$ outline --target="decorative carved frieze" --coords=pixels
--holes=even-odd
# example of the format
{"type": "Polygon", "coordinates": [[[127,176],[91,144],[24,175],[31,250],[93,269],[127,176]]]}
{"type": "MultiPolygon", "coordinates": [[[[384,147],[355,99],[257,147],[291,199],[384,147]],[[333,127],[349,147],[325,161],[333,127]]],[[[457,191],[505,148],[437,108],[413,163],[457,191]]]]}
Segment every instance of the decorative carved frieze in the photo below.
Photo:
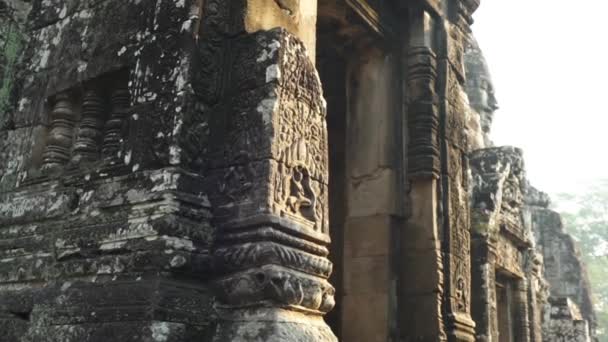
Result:
{"type": "Polygon", "coordinates": [[[56,169],[63,166],[70,160],[70,156],[73,139],[74,130],[78,117],[74,107],[74,100],[68,92],[64,92],[55,96],[52,111],[50,117],[50,124],[51,128],[47,139],[47,143],[45,151],[43,155],[43,164],[42,168],[46,171],[56,169]]]}

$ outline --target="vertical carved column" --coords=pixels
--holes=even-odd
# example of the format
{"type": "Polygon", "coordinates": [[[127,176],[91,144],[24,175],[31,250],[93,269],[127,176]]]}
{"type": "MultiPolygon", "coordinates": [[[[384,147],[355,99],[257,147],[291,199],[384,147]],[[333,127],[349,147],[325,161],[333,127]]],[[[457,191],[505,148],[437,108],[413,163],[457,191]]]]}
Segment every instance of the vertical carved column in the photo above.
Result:
{"type": "Polygon", "coordinates": [[[73,139],[74,129],[77,118],[77,114],[74,109],[73,100],[67,92],[58,94],[55,98],[50,118],[51,120],[51,129],[47,140],[47,144],[43,156],[43,170],[49,171],[63,166],[70,160],[70,156],[73,139]]]}
{"type": "Polygon", "coordinates": [[[438,191],[440,172],[440,153],[438,135],[439,118],[436,84],[438,78],[437,59],[433,38],[436,34],[435,23],[430,14],[422,10],[416,10],[411,15],[409,44],[405,48],[406,87],[408,136],[407,157],[407,178],[410,182],[410,193],[411,213],[402,237],[401,244],[403,259],[401,274],[403,285],[401,289],[399,306],[403,308],[400,323],[406,340],[445,341],[447,337],[445,330],[442,309],[444,290],[444,273],[437,213],[439,204],[438,191]]]}
{"type": "Polygon", "coordinates": [[[281,28],[243,36],[231,42],[228,91],[212,117],[210,156],[211,170],[207,178],[218,232],[214,250],[214,263],[217,274],[216,284],[218,323],[214,341],[336,341],[335,337],[322,318],[334,305],[334,289],[328,281],[332,266],[327,258],[329,241],[328,216],[327,134],[325,120],[325,108],[320,81],[303,44],[291,34],[281,28]]]}
{"type": "Polygon", "coordinates": [[[547,296],[549,291],[547,282],[544,278],[543,261],[542,254],[534,250],[528,251],[527,260],[527,265],[526,267],[529,281],[528,288],[529,317],[530,327],[530,341],[535,342],[542,342],[543,340],[542,332],[543,316],[543,310],[548,300],[547,296]]]}
{"type": "Polygon", "coordinates": [[[435,85],[437,77],[437,66],[436,55],[430,47],[422,46],[414,46],[409,49],[407,58],[408,76],[407,84],[408,98],[409,143],[408,148],[408,178],[438,178],[440,170],[439,155],[440,155],[437,137],[439,122],[437,96],[435,92],[435,85]]]}
{"type": "Polygon", "coordinates": [[[530,342],[530,328],[529,313],[528,309],[529,305],[528,296],[528,280],[525,277],[514,282],[513,298],[515,307],[514,323],[515,341],[530,342]]]}
{"type": "Polygon", "coordinates": [[[90,89],[85,92],[83,99],[81,123],[75,141],[72,161],[75,163],[94,161],[98,159],[103,131],[105,111],[103,97],[99,89],[90,89]]]}
{"type": "MultiPolygon", "coordinates": [[[[467,119],[467,110],[464,100],[464,42],[466,34],[470,31],[470,16],[479,3],[472,0],[447,1],[446,9],[450,20],[441,27],[438,69],[438,92],[440,96],[440,108],[439,112],[440,122],[439,136],[441,147],[441,187],[442,205],[440,213],[442,220],[444,264],[445,270],[445,291],[443,307],[446,317],[447,332],[449,341],[475,342],[475,323],[471,316],[471,298],[477,294],[471,291],[471,231],[469,187],[468,145],[465,130],[467,119]]],[[[493,292],[494,284],[487,292],[493,292]]]]}
{"type": "Polygon", "coordinates": [[[496,246],[483,237],[479,237],[472,240],[472,262],[473,266],[472,279],[472,286],[475,290],[472,300],[472,314],[475,319],[476,327],[476,340],[481,342],[498,341],[498,329],[496,305],[496,272],[495,268],[496,258],[496,246]]]}
{"type": "Polygon", "coordinates": [[[129,112],[130,100],[130,95],[126,84],[120,84],[111,92],[111,113],[109,118],[105,125],[105,132],[103,142],[102,153],[103,157],[113,163],[117,162],[123,138],[123,128],[129,112]]]}

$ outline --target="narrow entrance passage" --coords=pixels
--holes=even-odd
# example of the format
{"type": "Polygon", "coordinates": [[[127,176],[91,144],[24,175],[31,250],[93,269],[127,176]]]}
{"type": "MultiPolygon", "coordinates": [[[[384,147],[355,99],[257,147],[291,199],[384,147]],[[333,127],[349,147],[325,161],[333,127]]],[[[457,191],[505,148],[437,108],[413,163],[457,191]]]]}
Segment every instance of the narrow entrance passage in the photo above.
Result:
{"type": "Polygon", "coordinates": [[[345,147],[346,139],[346,114],[347,108],[346,85],[346,61],[335,50],[328,47],[330,43],[324,36],[319,36],[317,51],[317,68],[320,74],[324,92],[324,97],[327,102],[327,123],[329,150],[329,167],[330,171],[329,192],[330,232],[332,240],[330,258],[334,266],[330,282],[336,287],[336,306],[326,317],[327,322],[337,336],[341,341],[341,320],[343,289],[343,256],[344,234],[344,220],[346,216],[346,202],[345,185],[346,151],[345,147]]]}
{"type": "Polygon", "coordinates": [[[512,313],[511,287],[509,282],[504,279],[497,280],[496,285],[496,296],[497,316],[498,326],[499,342],[513,342],[513,330],[512,313]]]}
{"type": "Polygon", "coordinates": [[[355,342],[387,341],[394,332],[396,313],[395,287],[396,277],[393,267],[393,236],[400,223],[401,211],[398,195],[404,193],[400,184],[400,107],[399,60],[359,15],[339,1],[319,2],[316,65],[319,72],[327,105],[327,124],[329,148],[329,211],[331,243],[330,258],[334,265],[331,282],[336,289],[336,307],[326,317],[326,321],[340,340],[355,342]]]}

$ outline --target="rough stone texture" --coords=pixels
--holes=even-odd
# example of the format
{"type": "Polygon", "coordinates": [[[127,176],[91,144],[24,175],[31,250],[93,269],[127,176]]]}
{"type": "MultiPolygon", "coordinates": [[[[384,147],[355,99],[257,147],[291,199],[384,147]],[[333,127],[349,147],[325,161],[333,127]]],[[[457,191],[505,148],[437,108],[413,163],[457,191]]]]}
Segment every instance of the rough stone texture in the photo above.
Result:
{"type": "Polygon", "coordinates": [[[331,341],[336,339],[321,317],[334,307],[334,288],[327,280],[333,267],[327,258],[329,238],[327,203],[327,135],[325,129],[325,104],[322,98],[320,81],[302,43],[284,30],[274,30],[245,36],[234,44],[235,65],[244,70],[234,76],[232,93],[239,94],[237,98],[221,99],[218,108],[224,115],[211,123],[212,148],[209,152],[214,163],[207,179],[219,231],[214,252],[216,271],[220,277],[217,281],[217,307],[220,320],[214,341],[239,340],[255,341],[308,340],[331,341]],[[254,86],[250,89],[235,88],[247,86],[254,86]]]}
{"type": "Polygon", "coordinates": [[[473,316],[477,323],[477,339],[486,341],[503,340],[505,335],[518,341],[531,341],[537,334],[533,322],[534,314],[538,309],[534,291],[530,291],[536,284],[531,269],[526,270],[527,260],[534,257],[531,232],[528,226],[524,224],[522,213],[526,188],[524,164],[521,150],[511,147],[496,147],[483,149],[472,152],[470,161],[473,178],[472,205],[472,243],[474,263],[473,272],[473,291],[479,293],[473,305],[473,316]]]}
{"type": "Polygon", "coordinates": [[[541,311],[548,298],[543,272],[555,272],[552,252],[536,253],[530,227],[541,225],[540,213],[548,200],[534,192],[524,209],[525,181],[521,151],[511,147],[490,148],[489,132],[496,104],[487,65],[470,32],[471,16],[480,3],[475,0],[375,1],[211,0],[0,0],[1,85],[0,101],[0,341],[337,341],[496,341],[501,334],[519,342],[542,341],[541,321],[549,334],[583,329],[589,303],[577,297],[581,315],[558,298],[574,295],[575,280],[551,296],[551,315],[541,311]]]}
{"type": "MultiPolygon", "coordinates": [[[[526,184],[523,174],[523,159],[519,150],[508,147],[475,149],[471,154],[470,161],[473,178],[472,205],[473,253],[473,290],[481,295],[473,302],[473,315],[477,325],[478,340],[495,340],[505,333],[519,341],[588,341],[593,335],[595,320],[587,278],[572,237],[565,233],[559,214],[548,209],[550,200],[547,195],[526,184]],[[504,287],[511,296],[517,315],[511,318],[511,326],[501,323],[501,306],[499,289],[504,287]]],[[[466,129],[469,147],[473,149],[493,146],[489,136],[494,112],[497,108],[492,82],[484,56],[476,41],[471,38],[465,52],[466,87],[470,109],[466,129]]]]}
{"type": "Polygon", "coordinates": [[[493,144],[490,138],[490,134],[494,113],[498,108],[497,101],[494,91],[494,87],[487,63],[483,54],[476,40],[473,38],[468,41],[465,50],[466,90],[470,105],[470,109],[467,126],[471,146],[473,150],[485,147],[491,147],[493,144]]]}
{"type": "Polygon", "coordinates": [[[583,318],[577,306],[568,298],[558,298],[554,297],[550,300],[550,304],[545,315],[545,321],[543,334],[545,341],[561,341],[584,342],[588,342],[592,341],[589,328],[589,322],[583,318]]]}
{"type": "Polygon", "coordinates": [[[441,82],[440,115],[441,157],[441,188],[440,193],[442,197],[440,215],[443,238],[446,298],[444,304],[444,311],[446,316],[448,339],[454,341],[475,341],[475,323],[472,318],[471,301],[473,297],[471,285],[471,203],[468,196],[472,186],[469,177],[469,168],[468,161],[469,145],[465,130],[467,120],[466,89],[464,49],[470,35],[469,25],[471,14],[480,3],[473,1],[464,3],[457,13],[453,13],[453,19],[448,31],[447,61],[439,63],[439,70],[447,71],[447,77],[441,82]]]}
{"type": "MultiPolygon", "coordinates": [[[[181,1],[34,1],[26,26],[30,39],[18,71],[22,81],[13,91],[19,96],[11,108],[11,128],[1,131],[0,220],[2,266],[0,270],[0,317],[4,341],[105,341],[109,340],[192,341],[209,340],[213,334],[213,296],[210,291],[212,227],[210,223],[211,206],[201,186],[200,176],[178,166],[180,156],[175,154],[181,109],[188,77],[186,67],[188,43],[194,38],[187,29],[194,3],[181,1]],[[94,157],[90,160],[65,160],[46,172],[41,168],[51,158],[47,151],[59,152],[54,146],[69,147],[72,142],[63,120],[65,110],[50,113],[61,91],[69,93],[67,100],[74,109],[74,133],[78,140],[91,135],[80,122],[78,108],[90,102],[79,94],[92,85],[101,87],[108,106],[97,114],[101,120],[120,110],[125,113],[117,131],[120,146],[113,156],[101,157],[101,147],[87,147],[94,157]],[[129,90],[126,107],[117,107],[113,93],[122,87],[129,90]]],[[[90,140],[101,144],[101,136],[90,140]]]]}
{"type": "Polygon", "coordinates": [[[544,317],[543,327],[546,336],[569,336],[567,340],[584,341],[596,339],[594,335],[596,320],[588,277],[575,241],[565,230],[561,216],[556,212],[548,208],[550,203],[550,198],[544,193],[530,186],[529,194],[526,199],[528,216],[535,235],[538,246],[543,255],[545,271],[544,275],[550,287],[550,296],[544,317]]]}
{"type": "Polygon", "coordinates": [[[407,85],[409,141],[406,178],[410,181],[409,189],[411,214],[407,222],[407,229],[403,234],[404,273],[420,281],[404,282],[402,309],[409,312],[404,314],[400,322],[411,340],[425,340],[474,341],[474,323],[471,318],[470,303],[470,233],[467,167],[466,161],[467,145],[466,137],[462,134],[465,121],[464,82],[463,45],[468,33],[469,16],[476,9],[476,4],[467,2],[456,8],[451,8],[447,25],[439,32],[427,29],[437,24],[426,12],[416,13],[412,19],[407,57],[408,76],[407,85]],[[437,49],[433,44],[433,37],[443,36],[446,44],[437,49]],[[436,326],[436,321],[445,322],[436,326]],[[432,316],[431,324],[427,323],[432,316]]]}

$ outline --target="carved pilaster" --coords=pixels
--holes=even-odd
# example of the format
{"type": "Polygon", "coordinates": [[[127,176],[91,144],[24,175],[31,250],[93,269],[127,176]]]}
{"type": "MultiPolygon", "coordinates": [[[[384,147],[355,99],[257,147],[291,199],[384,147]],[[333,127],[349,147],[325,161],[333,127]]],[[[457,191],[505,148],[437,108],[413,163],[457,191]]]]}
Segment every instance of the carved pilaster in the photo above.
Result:
{"type": "Polygon", "coordinates": [[[208,179],[218,232],[213,254],[216,273],[216,304],[219,320],[214,341],[231,341],[246,338],[251,341],[336,341],[335,337],[322,318],[334,305],[334,289],[328,281],[332,266],[327,258],[329,245],[328,214],[326,110],[319,79],[302,42],[282,28],[244,36],[233,41],[226,54],[232,57],[227,91],[212,118],[210,156],[212,167],[208,179]]]}
{"type": "Polygon", "coordinates": [[[514,319],[515,341],[530,342],[530,329],[529,312],[528,289],[528,280],[524,278],[515,281],[514,292],[513,294],[514,298],[515,312],[514,319]]]}
{"type": "Polygon", "coordinates": [[[102,155],[107,160],[114,163],[118,160],[123,138],[123,129],[129,112],[130,98],[129,90],[126,85],[120,85],[111,92],[111,114],[105,125],[105,131],[103,140],[102,155]]]}
{"type": "Polygon", "coordinates": [[[72,160],[75,163],[96,161],[98,159],[101,145],[101,141],[103,134],[105,112],[104,101],[103,97],[99,89],[90,89],[85,92],[83,99],[81,123],[75,141],[72,160]]]}
{"type": "Polygon", "coordinates": [[[53,107],[50,117],[50,124],[51,128],[47,139],[47,143],[45,151],[43,155],[43,164],[42,169],[46,171],[52,170],[63,166],[70,160],[70,156],[73,139],[74,129],[77,118],[77,113],[75,112],[73,100],[68,92],[64,92],[55,96],[53,107]]]}
{"type": "Polygon", "coordinates": [[[496,273],[495,269],[496,257],[496,249],[495,244],[488,241],[483,237],[473,238],[472,245],[472,286],[475,294],[472,298],[472,314],[475,319],[476,341],[497,341],[498,331],[496,305],[496,295],[495,291],[496,283],[496,273]]]}
{"type": "Polygon", "coordinates": [[[543,309],[548,301],[549,286],[547,282],[544,278],[543,261],[542,254],[534,250],[530,250],[527,254],[526,263],[526,272],[528,275],[529,282],[528,289],[529,317],[530,327],[530,341],[535,342],[542,342],[543,309]]]}
{"type": "Polygon", "coordinates": [[[408,89],[408,119],[409,123],[408,178],[427,177],[438,178],[440,170],[439,155],[440,155],[437,137],[439,123],[438,104],[435,88],[437,73],[437,65],[436,56],[430,47],[413,47],[409,50],[407,59],[408,75],[407,85],[408,89]]]}
{"type": "Polygon", "coordinates": [[[402,315],[400,324],[406,340],[447,341],[445,318],[443,308],[445,289],[445,273],[438,220],[438,209],[441,199],[439,194],[440,160],[440,152],[438,136],[439,123],[438,98],[436,91],[438,76],[436,48],[434,38],[437,34],[435,21],[431,15],[422,9],[412,9],[410,20],[408,45],[404,49],[405,84],[408,139],[407,144],[407,177],[410,182],[410,216],[407,222],[408,229],[404,230],[401,247],[404,252],[401,277],[404,279],[400,306],[406,308],[403,312],[412,313],[402,315]],[[408,281],[410,279],[425,279],[424,284],[408,281]],[[422,311],[427,312],[423,317],[415,313],[422,311]]]}

